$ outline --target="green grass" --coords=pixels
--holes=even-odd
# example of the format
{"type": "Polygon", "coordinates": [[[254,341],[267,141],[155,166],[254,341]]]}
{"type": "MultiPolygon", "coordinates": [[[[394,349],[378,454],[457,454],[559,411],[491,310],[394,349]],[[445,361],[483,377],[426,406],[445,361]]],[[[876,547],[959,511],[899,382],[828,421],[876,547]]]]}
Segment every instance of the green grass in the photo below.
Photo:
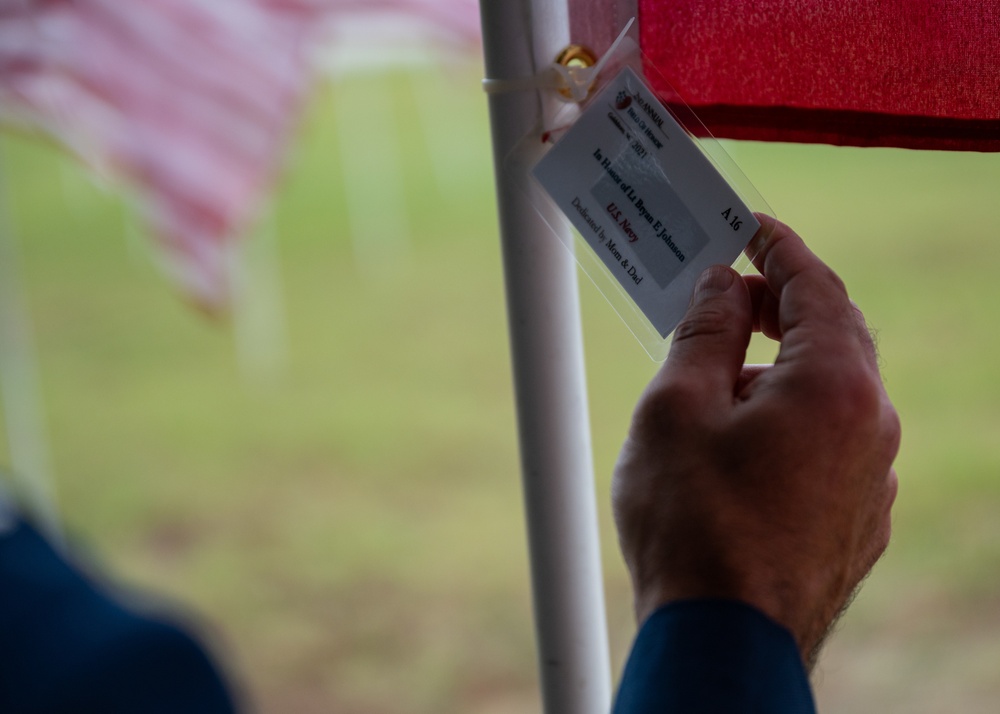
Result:
{"type": "MultiPolygon", "coordinates": [[[[52,148],[33,139],[7,137],[2,152],[32,318],[62,512],[70,532],[120,579],[159,592],[197,611],[262,712],[537,712],[530,602],[485,105],[471,71],[451,76],[393,76],[380,86],[397,115],[404,234],[390,256],[376,234],[357,250],[348,214],[346,185],[364,166],[342,166],[338,129],[359,142],[377,141],[365,120],[365,85],[352,79],[320,94],[310,108],[270,214],[279,242],[288,362],[272,379],[246,368],[234,330],[191,312],[149,265],[121,202],[52,148]]],[[[820,665],[819,695],[824,711],[993,711],[1000,689],[992,663],[1000,663],[1000,623],[994,615],[1000,589],[1000,393],[996,266],[1000,257],[996,203],[1000,156],[777,145],[730,144],[736,160],[776,211],[837,269],[879,333],[886,380],[905,427],[894,542],[820,665]]],[[[634,400],[656,368],[585,278],[581,282],[613,661],[619,668],[632,632],[629,595],[606,504],[609,476],[634,400]]],[[[774,347],[759,344],[756,359],[770,359],[774,347]]]]}

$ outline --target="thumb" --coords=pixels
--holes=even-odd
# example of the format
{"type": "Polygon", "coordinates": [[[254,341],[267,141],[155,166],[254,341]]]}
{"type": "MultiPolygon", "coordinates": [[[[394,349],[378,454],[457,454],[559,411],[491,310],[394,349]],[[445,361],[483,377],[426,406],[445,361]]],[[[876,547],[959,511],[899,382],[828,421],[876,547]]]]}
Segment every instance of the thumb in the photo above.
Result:
{"type": "Polygon", "coordinates": [[[683,386],[685,390],[702,393],[707,397],[719,395],[730,401],[739,381],[753,327],[752,311],[749,293],[745,283],[735,271],[725,266],[716,265],[704,270],[696,284],[688,311],[676,329],[668,358],[661,372],[665,380],[683,386]]]}

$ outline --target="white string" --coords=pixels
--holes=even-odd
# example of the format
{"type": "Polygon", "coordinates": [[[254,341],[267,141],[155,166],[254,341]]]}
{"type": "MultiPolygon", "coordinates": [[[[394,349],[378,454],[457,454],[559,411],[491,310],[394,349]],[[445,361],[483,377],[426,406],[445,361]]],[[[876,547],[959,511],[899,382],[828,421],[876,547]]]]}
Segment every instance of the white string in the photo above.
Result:
{"type": "Polygon", "coordinates": [[[565,101],[578,103],[585,100],[591,92],[594,84],[607,63],[616,52],[627,36],[635,20],[633,16],[601,59],[594,65],[590,67],[567,66],[554,62],[533,76],[510,79],[484,79],[482,83],[484,91],[488,94],[499,94],[516,91],[555,90],[565,101]]]}

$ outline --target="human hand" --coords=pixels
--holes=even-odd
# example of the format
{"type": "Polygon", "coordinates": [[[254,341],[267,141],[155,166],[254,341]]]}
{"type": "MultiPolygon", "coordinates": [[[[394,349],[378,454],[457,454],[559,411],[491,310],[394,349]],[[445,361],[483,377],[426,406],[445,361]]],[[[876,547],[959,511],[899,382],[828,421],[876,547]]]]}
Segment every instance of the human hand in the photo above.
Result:
{"type": "Polygon", "coordinates": [[[897,480],[892,464],[899,447],[900,423],[881,381],[875,348],[861,313],[849,299],[840,279],[787,227],[779,223],[753,261],[764,276],[741,276],[725,266],[710,267],[701,277],[686,317],[677,329],[668,359],[641,397],[615,471],[612,496],[620,543],[632,579],[639,622],[664,603],[695,598],[737,599],[755,606],[791,631],[808,666],[812,664],[827,631],[888,544],[897,480]],[[772,366],[744,366],[745,352],[754,329],[781,343],[772,366]]]}

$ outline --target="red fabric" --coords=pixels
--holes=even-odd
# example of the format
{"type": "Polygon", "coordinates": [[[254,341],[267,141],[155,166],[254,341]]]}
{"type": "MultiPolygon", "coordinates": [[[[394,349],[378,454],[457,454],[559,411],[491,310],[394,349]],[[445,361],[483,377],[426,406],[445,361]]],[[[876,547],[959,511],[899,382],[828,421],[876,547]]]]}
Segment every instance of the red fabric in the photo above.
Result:
{"type": "Polygon", "coordinates": [[[676,89],[676,95],[649,73],[663,99],[675,103],[678,93],[717,137],[764,140],[933,149],[1000,151],[1000,0],[799,0],[639,0],[640,42],[649,61],[676,89]]]}

